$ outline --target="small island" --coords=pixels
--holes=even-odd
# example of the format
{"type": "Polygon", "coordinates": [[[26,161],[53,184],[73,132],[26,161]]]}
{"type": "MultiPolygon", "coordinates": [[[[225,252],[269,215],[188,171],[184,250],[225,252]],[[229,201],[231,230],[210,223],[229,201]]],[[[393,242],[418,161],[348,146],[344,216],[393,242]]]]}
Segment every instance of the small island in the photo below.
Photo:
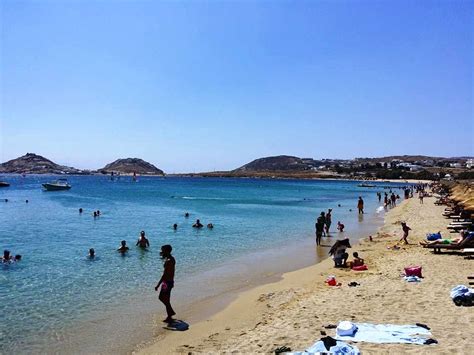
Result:
{"type": "Polygon", "coordinates": [[[97,171],[104,174],[129,174],[152,175],[157,175],[161,176],[165,175],[163,171],[152,164],[141,159],[137,158],[127,158],[123,159],[118,159],[113,162],[108,164],[102,168],[97,171]]]}

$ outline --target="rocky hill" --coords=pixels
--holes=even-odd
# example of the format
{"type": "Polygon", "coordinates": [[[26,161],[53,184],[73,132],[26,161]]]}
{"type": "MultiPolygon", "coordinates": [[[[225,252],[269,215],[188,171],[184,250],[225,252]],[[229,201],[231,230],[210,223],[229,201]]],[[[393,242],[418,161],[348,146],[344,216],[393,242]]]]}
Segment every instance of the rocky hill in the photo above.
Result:
{"type": "Polygon", "coordinates": [[[107,165],[103,168],[98,171],[104,173],[113,173],[132,174],[134,173],[142,175],[164,175],[164,172],[152,164],[141,159],[137,158],[128,158],[124,159],[119,159],[107,165]]]}
{"type": "Polygon", "coordinates": [[[33,174],[78,174],[82,172],[77,169],[70,167],[59,165],[44,157],[33,153],[27,153],[27,154],[18,158],[8,161],[4,163],[0,164],[0,173],[10,173],[33,174]]]}
{"type": "Polygon", "coordinates": [[[311,170],[315,166],[315,162],[311,159],[304,159],[292,156],[280,155],[282,156],[276,156],[260,158],[253,161],[239,168],[234,170],[234,172],[238,172],[275,171],[306,171],[311,170]]]}

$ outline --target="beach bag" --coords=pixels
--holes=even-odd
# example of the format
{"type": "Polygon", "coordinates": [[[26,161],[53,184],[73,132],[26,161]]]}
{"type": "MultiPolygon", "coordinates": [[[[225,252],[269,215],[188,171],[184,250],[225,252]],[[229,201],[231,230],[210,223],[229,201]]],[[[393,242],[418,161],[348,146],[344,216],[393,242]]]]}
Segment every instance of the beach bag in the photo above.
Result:
{"type": "Polygon", "coordinates": [[[368,270],[368,269],[367,265],[363,264],[365,265],[354,266],[353,265],[352,270],[357,271],[363,271],[368,270]]]}
{"type": "Polygon", "coordinates": [[[330,286],[336,286],[337,284],[337,282],[335,276],[328,276],[326,280],[326,283],[330,286]]]}
{"type": "Polygon", "coordinates": [[[433,233],[427,234],[426,239],[429,241],[433,241],[437,240],[442,239],[442,237],[440,233],[439,232],[437,233],[433,233]]]}
{"type": "Polygon", "coordinates": [[[348,321],[341,321],[338,325],[336,329],[336,331],[337,335],[342,336],[353,336],[357,330],[357,326],[354,324],[348,321]]]}
{"type": "Polygon", "coordinates": [[[411,266],[405,268],[405,275],[408,276],[416,276],[422,278],[422,267],[420,266],[411,266]]]}

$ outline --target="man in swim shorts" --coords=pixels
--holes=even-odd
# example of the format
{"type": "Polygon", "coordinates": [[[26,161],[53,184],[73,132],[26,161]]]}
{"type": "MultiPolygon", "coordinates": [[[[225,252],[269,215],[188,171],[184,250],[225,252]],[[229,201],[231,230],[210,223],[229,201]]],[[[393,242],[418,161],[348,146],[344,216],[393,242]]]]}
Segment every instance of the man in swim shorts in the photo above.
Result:
{"type": "Polygon", "coordinates": [[[159,295],[159,300],[166,306],[167,318],[163,321],[167,323],[171,323],[174,321],[172,317],[176,314],[173,309],[170,302],[171,291],[174,286],[175,262],[175,258],[171,255],[172,249],[172,245],[162,245],[160,254],[164,261],[164,269],[163,274],[155,288],[155,292],[159,290],[161,284],[161,289],[159,295]]]}

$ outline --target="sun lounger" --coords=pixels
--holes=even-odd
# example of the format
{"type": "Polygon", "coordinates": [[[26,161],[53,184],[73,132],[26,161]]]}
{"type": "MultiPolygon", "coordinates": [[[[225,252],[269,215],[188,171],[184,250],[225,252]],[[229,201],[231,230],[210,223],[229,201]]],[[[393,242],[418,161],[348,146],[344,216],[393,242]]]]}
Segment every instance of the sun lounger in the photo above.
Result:
{"type": "Polygon", "coordinates": [[[474,248],[474,238],[470,237],[468,237],[460,243],[458,244],[434,244],[424,245],[423,247],[425,248],[434,249],[434,253],[441,253],[441,249],[455,251],[461,251],[464,249],[474,248]]]}

